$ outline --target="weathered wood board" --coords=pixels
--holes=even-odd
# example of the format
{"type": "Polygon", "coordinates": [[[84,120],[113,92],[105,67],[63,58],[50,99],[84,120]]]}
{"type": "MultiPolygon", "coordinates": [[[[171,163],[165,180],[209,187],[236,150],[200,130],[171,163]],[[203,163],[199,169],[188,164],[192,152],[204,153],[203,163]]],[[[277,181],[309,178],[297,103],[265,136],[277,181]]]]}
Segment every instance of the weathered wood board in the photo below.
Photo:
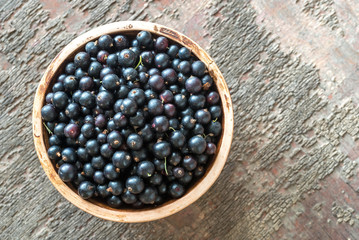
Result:
{"type": "Polygon", "coordinates": [[[54,0],[0,1],[0,177],[0,239],[230,239],[359,239],[358,167],[359,157],[359,70],[359,2],[354,0],[302,0],[174,1],[170,0],[156,1],[76,0],[70,1],[54,0]],[[95,26],[120,20],[148,20],[172,27],[189,36],[207,50],[217,63],[229,85],[234,106],[235,132],[230,156],[224,170],[215,185],[199,201],[175,215],[155,222],[136,224],[120,224],[99,219],[81,211],[61,197],[44,174],[34,150],[31,128],[31,111],[36,87],[46,67],[63,46],[80,34],[95,26]]]}

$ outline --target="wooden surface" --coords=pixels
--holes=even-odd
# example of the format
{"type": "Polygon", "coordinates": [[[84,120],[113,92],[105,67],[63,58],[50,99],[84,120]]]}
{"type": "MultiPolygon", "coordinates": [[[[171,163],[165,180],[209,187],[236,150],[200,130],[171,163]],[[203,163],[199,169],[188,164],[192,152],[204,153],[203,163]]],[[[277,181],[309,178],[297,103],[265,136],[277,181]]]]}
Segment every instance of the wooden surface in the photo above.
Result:
{"type": "Polygon", "coordinates": [[[359,54],[359,2],[354,0],[291,0],[191,1],[79,0],[22,0],[12,1],[2,0],[0,6],[0,120],[0,217],[0,239],[336,239],[359,239],[358,167],[359,157],[359,74],[358,70],[359,54]],[[230,157],[217,182],[199,201],[173,216],[154,222],[135,224],[114,223],[96,218],[78,209],[62,197],[51,184],[42,170],[33,146],[31,126],[31,110],[36,87],[46,67],[64,45],[88,29],[102,24],[122,20],[148,20],[172,27],[189,36],[207,50],[217,63],[229,85],[234,106],[235,130],[230,157]]]}
{"type": "Polygon", "coordinates": [[[102,219],[120,222],[136,223],[157,220],[174,214],[185,208],[200,198],[213,184],[217,179],[222,171],[228,157],[233,136],[233,107],[228,87],[218,67],[207,53],[198,45],[186,36],[175,30],[162,25],[141,21],[122,21],[103,25],[99,27],[92,29],[76,38],[63,48],[59,54],[55,57],[47,68],[41,79],[34,98],[34,102],[32,119],[33,125],[33,133],[35,148],[42,166],[48,177],[57,190],[68,200],[76,206],[89,213],[102,219]],[[215,82],[222,101],[222,134],[217,145],[217,152],[203,177],[187,190],[185,195],[179,199],[170,201],[156,208],[140,209],[117,209],[111,208],[95,200],[88,201],[81,198],[75,190],[62,181],[57,173],[57,169],[47,155],[49,137],[41,117],[41,110],[45,102],[45,97],[47,93],[51,91],[52,87],[68,62],[73,60],[73,56],[83,49],[87,42],[97,40],[100,36],[108,34],[113,35],[121,34],[134,35],[143,30],[151,32],[154,37],[164,36],[177,43],[190,49],[193,54],[206,65],[209,73],[215,82]]]}

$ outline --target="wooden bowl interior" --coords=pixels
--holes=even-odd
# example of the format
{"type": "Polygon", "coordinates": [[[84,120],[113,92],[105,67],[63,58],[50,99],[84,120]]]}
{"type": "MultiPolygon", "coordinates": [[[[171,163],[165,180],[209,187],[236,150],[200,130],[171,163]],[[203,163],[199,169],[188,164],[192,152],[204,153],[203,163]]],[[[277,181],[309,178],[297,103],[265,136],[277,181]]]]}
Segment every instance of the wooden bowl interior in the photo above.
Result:
{"type": "Polygon", "coordinates": [[[222,75],[213,61],[204,50],[191,40],[183,35],[173,30],[160,25],[144,22],[120,22],[102,26],[82,35],[73,41],[62,50],[54,59],[46,71],[36,94],[33,113],[33,122],[35,146],[41,163],[48,176],[54,185],[67,199],[78,207],[94,215],[108,220],[124,222],[139,222],[155,220],[172,214],[184,208],[199,198],[213,183],[221,171],[228,155],[232,139],[233,129],[233,114],[232,105],[228,89],[222,75]],[[166,36],[173,43],[185,46],[190,49],[195,56],[206,64],[208,70],[215,82],[221,98],[223,112],[222,117],[222,134],[218,143],[217,152],[210,162],[204,175],[188,189],[186,193],[182,198],[175,200],[170,200],[163,204],[157,207],[150,207],[142,209],[115,209],[95,199],[85,200],[81,199],[77,194],[77,190],[71,185],[67,185],[59,179],[55,165],[47,156],[48,143],[49,135],[42,123],[41,114],[41,108],[45,103],[45,96],[51,89],[57,78],[63,71],[66,64],[73,60],[75,54],[80,51],[83,51],[86,43],[93,40],[104,34],[123,34],[134,37],[140,30],[146,30],[151,32],[155,37],[162,36],[166,36]],[[193,197],[193,191],[200,185],[202,185],[202,194],[193,197]],[[216,163],[215,174],[214,175],[212,170],[216,163]],[[96,205],[100,209],[94,209],[96,205]],[[105,209],[109,212],[100,211],[105,209]]]}

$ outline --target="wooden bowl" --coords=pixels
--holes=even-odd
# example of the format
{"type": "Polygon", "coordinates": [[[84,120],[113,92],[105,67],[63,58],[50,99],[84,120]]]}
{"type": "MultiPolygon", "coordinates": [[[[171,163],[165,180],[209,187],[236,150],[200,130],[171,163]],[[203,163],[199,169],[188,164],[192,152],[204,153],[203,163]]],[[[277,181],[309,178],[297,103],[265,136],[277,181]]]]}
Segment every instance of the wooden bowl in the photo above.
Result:
{"type": "Polygon", "coordinates": [[[33,134],[36,151],[42,166],[48,177],[57,190],[69,201],[79,208],[95,216],[108,220],[120,222],[143,222],[150,221],[166,217],[175,213],[183,209],[191,204],[198,199],[209,189],[219,176],[224,166],[229,153],[233,134],[233,114],[232,103],[229,91],[225,81],[217,66],[207,53],[196,43],[189,38],[174,30],[164,26],[148,22],[131,21],[113,23],[101,26],[90,31],[78,37],[70,43],[56,56],[48,67],[41,80],[35,96],[33,110],[33,134]],[[83,49],[86,43],[100,37],[101,35],[108,34],[112,35],[121,33],[134,36],[137,31],[146,30],[150,32],[155,36],[164,36],[177,43],[186,47],[191,50],[193,54],[206,64],[209,74],[213,77],[219,92],[222,101],[223,117],[222,121],[223,127],[221,138],[217,146],[217,152],[203,177],[189,189],[185,195],[179,199],[169,201],[164,204],[157,207],[142,209],[115,209],[95,200],[84,200],[78,195],[76,190],[62,181],[58,175],[54,165],[47,155],[48,143],[48,134],[43,125],[41,114],[41,109],[45,102],[45,96],[51,89],[56,78],[64,68],[66,61],[73,58],[75,53],[83,49]]]}

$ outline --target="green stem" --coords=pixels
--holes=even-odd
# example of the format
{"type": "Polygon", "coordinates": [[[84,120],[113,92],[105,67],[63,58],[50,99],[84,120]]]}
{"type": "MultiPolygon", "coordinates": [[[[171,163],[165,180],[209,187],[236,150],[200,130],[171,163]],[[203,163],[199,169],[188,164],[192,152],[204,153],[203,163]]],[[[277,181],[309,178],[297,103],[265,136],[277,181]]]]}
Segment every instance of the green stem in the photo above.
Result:
{"type": "Polygon", "coordinates": [[[169,127],[170,130],[176,131],[173,127],[169,127]]]}
{"type": "Polygon", "coordinates": [[[164,163],[166,175],[168,175],[167,166],[167,160],[165,156],[165,163],[164,163]]]}
{"type": "Polygon", "coordinates": [[[142,56],[140,56],[140,59],[136,67],[134,68],[137,69],[138,68],[141,63],[142,65],[142,56]]]}
{"type": "Polygon", "coordinates": [[[49,134],[53,135],[53,133],[43,121],[44,128],[45,127],[49,134]]]}
{"type": "Polygon", "coordinates": [[[212,121],[215,122],[219,119],[217,118],[212,121]]]}

